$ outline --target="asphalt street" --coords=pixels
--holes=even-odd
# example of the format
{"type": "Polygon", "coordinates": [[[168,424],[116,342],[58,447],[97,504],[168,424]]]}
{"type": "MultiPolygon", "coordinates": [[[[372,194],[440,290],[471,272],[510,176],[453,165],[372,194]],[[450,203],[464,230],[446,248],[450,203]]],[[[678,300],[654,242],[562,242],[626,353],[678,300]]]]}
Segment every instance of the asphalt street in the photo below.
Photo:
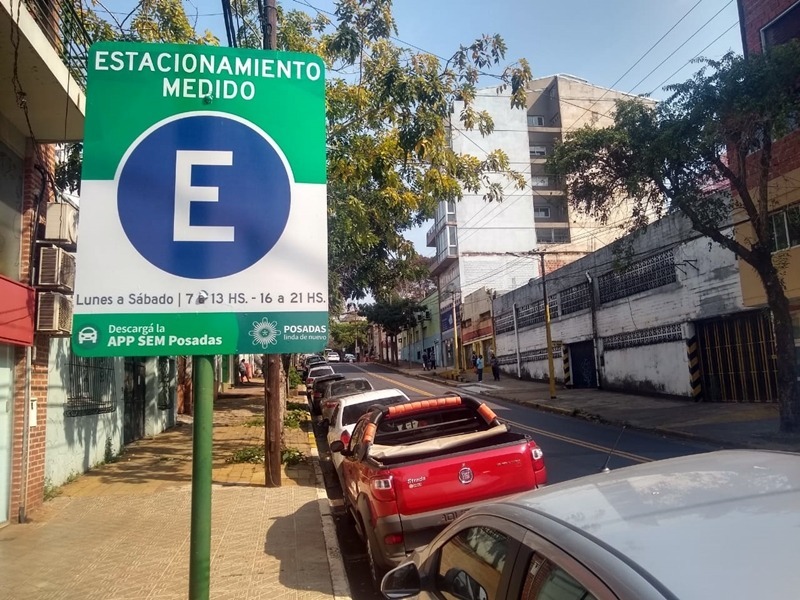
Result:
{"type": "MultiPolygon", "coordinates": [[[[614,469],[643,462],[716,450],[714,446],[609,425],[537,410],[532,408],[488,398],[463,385],[458,390],[458,394],[474,396],[486,401],[499,416],[516,430],[529,434],[539,445],[545,453],[549,484],[599,472],[605,467],[614,469]]],[[[401,374],[380,365],[368,363],[348,364],[333,364],[336,371],[351,377],[367,377],[376,389],[399,388],[413,400],[446,394],[456,388],[401,374]]],[[[365,551],[343,509],[337,511],[337,532],[354,600],[371,600],[381,598],[371,587],[365,551]]],[[[341,490],[328,460],[329,454],[324,436],[317,435],[317,439],[328,495],[335,507],[341,506],[341,490]]]]}

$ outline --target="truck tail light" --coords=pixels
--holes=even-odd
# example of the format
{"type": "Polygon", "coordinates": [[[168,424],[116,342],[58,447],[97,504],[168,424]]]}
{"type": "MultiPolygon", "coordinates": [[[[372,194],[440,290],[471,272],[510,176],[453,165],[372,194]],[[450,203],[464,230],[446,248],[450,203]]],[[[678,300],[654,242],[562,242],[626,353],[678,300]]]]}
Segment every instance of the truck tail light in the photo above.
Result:
{"type": "Polygon", "coordinates": [[[314,394],[314,398],[316,398],[318,399],[322,397],[322,391],[315,391],[314,394]]]}
{"type": "Polygon", "coordinates": [[[389,534],[384,537],[384,541],[385,545],[394,545],[403,543],[404,539],[403,534],[399,533],[389,534]]]}
{"type": "Polygon", "coordinates": [[[345,431],[341,434],[340,439],[346,448],[347,447],[349,443],[350,439],[351,436],[350,436],[349,432],[345,431]]]}
{"type": "Polygon", "coordinates": [[[544,467],[543,452],[539,447],[535,446],[531,448],[531,453],[535,470],[539,470],[544,467]]]}
{"type": "Polygon", "coordinates": [[[393,487],[392,476],[380,476],[374,477],[370,480],[370,486],[373,492],[373,496],[376,500],[383,501],[390,501],[395,500],[395,495],[393,487]]]}

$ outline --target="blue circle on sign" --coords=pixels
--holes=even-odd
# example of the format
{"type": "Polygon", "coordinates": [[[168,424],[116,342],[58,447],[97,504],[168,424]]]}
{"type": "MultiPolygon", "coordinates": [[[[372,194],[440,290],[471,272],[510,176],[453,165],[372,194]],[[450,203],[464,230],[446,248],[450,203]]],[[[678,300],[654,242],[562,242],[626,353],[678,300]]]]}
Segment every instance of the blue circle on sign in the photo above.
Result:
{"type": "Polygon", "coordinates": [[[119,217],[125,234],[139,253],[153,265],[171,274],[192,279],[209,279],[227,276],[248,268],[268,253],[281,237],[288,220],[291,202],[290,175],[275,147],[259,132],[239,121],[221,115],[193,115],[170,121],[153,130],[131,152],[120,173],[117,197],[119,217]]]}

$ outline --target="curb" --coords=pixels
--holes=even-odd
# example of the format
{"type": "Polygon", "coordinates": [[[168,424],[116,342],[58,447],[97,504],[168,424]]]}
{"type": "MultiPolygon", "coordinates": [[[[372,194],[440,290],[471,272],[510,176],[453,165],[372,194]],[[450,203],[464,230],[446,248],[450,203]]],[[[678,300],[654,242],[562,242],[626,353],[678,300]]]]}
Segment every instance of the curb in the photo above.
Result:
{"type": "Polygon", "coordinates": [[[350,590],[341,552],[336,533],[336,528],[331,510],[330,503],[326,493],[323,475],[319,462],[320,460],[313,431],[308,434],[311,447],[311,455],[315,475],[317,499],[322,525],[322,529],[329,565],[334,598],[341,600],[351,600],[350,590]]]}
{"type": "MultiPolygon", "coordinates": [[[[665,428],[641,426],[625,421],[610,419],[597,414],[587,413],[578,409],[567,409],[550,405],[504,397],[493,392],[482,392],[483,395],[499,400],[543,411],[589,421],[593,421],[605,424],[628,428],[637,431],[679,438],[689,441],[714,445],[726,449],[746,448],[753,449],[762,449],[763,447],[757,444],[741,443],[737,444],[686,432],[665,428]]],[[[463,384],[441,377],[432,377],[419,374],[409,374],[393,365],[381,363],[382,365],[396,372],[416,378],[444,385],[452,385],[457,387],[463,384]]]]}

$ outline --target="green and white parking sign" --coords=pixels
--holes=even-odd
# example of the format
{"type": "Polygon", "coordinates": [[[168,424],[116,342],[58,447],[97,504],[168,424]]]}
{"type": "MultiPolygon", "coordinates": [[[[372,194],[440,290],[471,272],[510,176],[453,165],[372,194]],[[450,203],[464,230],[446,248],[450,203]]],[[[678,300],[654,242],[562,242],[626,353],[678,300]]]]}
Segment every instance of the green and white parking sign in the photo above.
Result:
{"type": "Polygon", "coordinates": [[[90,50],[72,346],[81,356],[124,356],[181,354],[280,353],[318,351],[326,346],[328,323],[324,64],[319,57],[309,54],[185,45],[98,43],[90,50]]]}

